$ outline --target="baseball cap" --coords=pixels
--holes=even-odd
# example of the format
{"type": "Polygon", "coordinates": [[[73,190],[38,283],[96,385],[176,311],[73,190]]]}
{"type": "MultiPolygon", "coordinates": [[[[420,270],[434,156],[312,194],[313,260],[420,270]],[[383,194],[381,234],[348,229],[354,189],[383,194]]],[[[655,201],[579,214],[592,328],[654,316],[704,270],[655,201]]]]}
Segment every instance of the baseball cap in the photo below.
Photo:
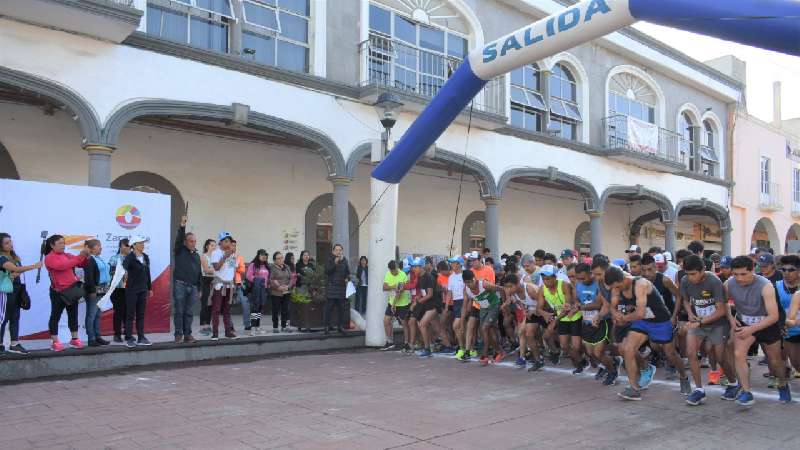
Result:
{"type": "Polygon", "coordinates": [[[624,259],[620,258],[619,258],[612,260],[612,264],[613,264],[619,267],[623,267],[625,264],[626,263],[624,259]]]}
{"type": "Polygon", "coordinates": [[[451,263],[458,263],[462,265],[463,267],[464,263],[464,259],[463,258],[459,256],[455,256],[448,259],[448,262],[451,263]]]}
{"type": "Polygon", "coordinates": [[[756,247],[752,247],[749,253],[751,255],[755,255],[757,254],[759,249],[756,247]]]}
{"type": "Polygon", "coordinates": [[[641,253],[641,247],[637,245],[631,245],[629,249],[624,252],[626,253],[641,253]]]}
{"type": "Polygon", "coordinates": [[[664,257],[667,261],[672,261],[673,259],[672,253],[668,251],[666,251],[662,253],[664,257]]]}
{"type": "Polygon", "coordinates": [[[540,275],[544,277],[551,277],[556,275],[555,267],[553,265],[547,264],[549,265],[545,265],[541,268],[540,275]]]}
{"type": "Polygon", "coordinates": [[[424,266],[424,262],[422,258],[421,258],[418,257],[412,260],[411,260],[409,265],[412,267],[420,267],[424,266]]]}
{"type": "Polygon", "coordinates": [[[666,260],[663,254],[658,254],[658,253],[652,256],[655,262],[657,265],[661,265],[666,264],[666,260]]]}
{"type": "Polygon", "coordinates": [[[140,235],[136,235],[132,237],[131,237],[129,242],[131,246],[132,245],[139,243],[144,243],[149,242],[149,238],[140,235]]]}
{"type": "Polygon", "coordinates": [[[768,266],[774,264],[774,258],[772,254],[768,253],[764,253],[758,257],[757,262],[757,263],[759,267],[763,267],[768,266]]]}
{"type": "Polygon", "coordinates": [[[564,258],[573,257],[574,255],[573,251],[570,249],[564,249],[561,253],[560,258],[564,258]]]}
{"type": "Polygon", "coordinates": [[[464,259],[469,260],[474,260],[479,259],[480,256],[478,252],[477,251],[474,251],[466,253],[465,252],[464,259]]]}
{"type": "Polygon", "coordinates": [[[231,233],[223,231],[219,233],[218,238],[218,242],[220,242],[226,239],[232,239],[231,233]]]}
{"type": "Polygon", "coordinates": [[[731,264],[733,259],[731,256],[723,256],[720,260],[720,267],[723,268],[731,268],[731,264]]]}

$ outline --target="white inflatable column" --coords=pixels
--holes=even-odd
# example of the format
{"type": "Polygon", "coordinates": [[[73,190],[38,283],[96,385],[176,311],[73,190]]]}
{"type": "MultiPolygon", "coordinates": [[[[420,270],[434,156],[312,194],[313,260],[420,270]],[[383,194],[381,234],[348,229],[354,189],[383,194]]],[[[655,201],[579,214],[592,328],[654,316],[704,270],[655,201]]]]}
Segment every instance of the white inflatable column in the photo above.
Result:
{"type": "Polygon", "coordinates": [[[383,345],[386,341],[385,332],[383,326],[383,318],[387,303],[386,296],[382,289],[388,262],[394,258],[397,238],[398,185],[386,183],[371,177],[371,199],[370,204],[375,206],[370,214],[370,227],[368,255],[370,266],[368,284],[368,299],[366,315],[366,345],[375,347],[383,345]]]}

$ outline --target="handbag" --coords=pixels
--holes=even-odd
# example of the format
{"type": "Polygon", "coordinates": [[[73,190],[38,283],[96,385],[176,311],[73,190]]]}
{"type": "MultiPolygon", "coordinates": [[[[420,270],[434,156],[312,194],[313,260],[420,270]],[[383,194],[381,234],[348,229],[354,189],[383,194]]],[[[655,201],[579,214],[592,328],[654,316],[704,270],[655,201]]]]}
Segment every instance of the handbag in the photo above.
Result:
{"type": "Polygon", "coordinates": [[[30,310],[31,306],[31,299],[27,290],[25,284],[20,284],[18,288],[17,296],[17,300],[19,307],[23,310],[30,310]]]}
{"type": "Polygon", "coordinates": [[[4,270],[0,270],[0,293],[10,294],[14,291],[13,283],[9,274],[4,270]]]}
{"type": "Polygon", "coordinates": [[[84,295],[84,291],[82,283],[78,281],[73,284],[65,290],[60,292],[56,291],[60,298],[66,305],[70,306],[79,301],[84,295]]]}

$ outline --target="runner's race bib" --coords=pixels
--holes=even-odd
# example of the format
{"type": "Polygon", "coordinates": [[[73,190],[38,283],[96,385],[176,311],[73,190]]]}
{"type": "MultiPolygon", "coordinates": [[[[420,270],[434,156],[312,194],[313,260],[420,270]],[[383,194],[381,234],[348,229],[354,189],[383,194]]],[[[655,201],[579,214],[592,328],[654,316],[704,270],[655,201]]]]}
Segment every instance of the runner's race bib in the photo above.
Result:
{"type": "Polygon", "coordinates": [[[712,315],[716,312],[716,306],[714,305],[709,305],[711,306],[703,307],[695,307],[696,315],[699,317],[703,318],[708,317],[712,315]]]}
{"type": "Polygon", "coordinates": [[[743,314],[741,314],[740,317],[741,322],[746,325],[749,326],[755,325],[761,322],[766,316],[751,316],[743,314]]]}
{"type": "Polygon", "coordinates": [[[500,298],[495,292],[491,291],[485,291],[479,295],[475,297],[475,301],[480,307],[480,309],[487,309],[491,307],[499,306],[500,302],[500,298]]]}
{"type": "Polygon", "coordinates": [[[599,311],[595,310],[590,310],[592,311],[583,311],[583,321],[586,322],[592,322],[593,319],[597,316],[599,311]]]}

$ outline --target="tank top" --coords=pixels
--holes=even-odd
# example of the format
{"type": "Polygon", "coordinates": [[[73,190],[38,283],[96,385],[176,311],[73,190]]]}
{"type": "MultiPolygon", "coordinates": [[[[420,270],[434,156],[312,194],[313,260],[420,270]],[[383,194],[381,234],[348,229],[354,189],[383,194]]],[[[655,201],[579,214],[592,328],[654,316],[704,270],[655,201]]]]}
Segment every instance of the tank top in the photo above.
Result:
{"type": "MultiPolygon", "coordinates": [[[[543,295],[548,304],[554,309],[556,315],[559,315],[564,308],[566,302],[566,298],[563,289],[563,280],[557,280],[556,292],[552,293],[546,286],[542,286],[543,291],[543,295]]],[[[564,317],[559,320],[563,322],[573,322],[581,319],[582,315],[580,311],[569,317],[564,317]]]]}
{"type": "MultiPolygon", "coordinates": [[[[646,308],[644,320],[650,322],[660,322],[669,321],[671,318],[671,314],[668,310],[659,291],[655,288],[651,287],[651,289],[647,296],[646,308]]],[[[620,297],[625,301],[626,311],[624,312],[633,312],[630,308],[631,304],[635,307],[636,303],[635,298],[636,283],[643,277],[634,277],[631,287],[631,292],[632,296],[629,298],[624,296],[624,290],[620,297]]]]}
{"type": "MultiPolygon", "coordinates": [[[[583,305],[591,304],[596,300],[599,291],[599,287],[596,281],[594,281],[588,285],[581,283],[576,283],[575,289],[578,300],[583,305]]],[[[593,320],[595,316],[599,313],[599,310],[582,311],[582,317],[585,322],[589,322],[593,320]]]]}
{"type": "Polygon", "coordinates": [[[666,286],[664,282],[664,274],[659,272],[656,275],[655,281],[652,284],[658,291],[661,295],[665,305],[670,312],[674,311],[675,304],[672,293],[666,286]]]}
{"type": "Polygon", "coordinates": [[[767,313],[763,297],[761,293],[764,287],[771,284],[769,280],[759,275],[755,275],[753,282],[746,286],[740,285],[733,276],[728,281],[728,291],[733,299],[737,313],[737,317],[744,325],[754,325],[758,323],[766,317],[767,313]]]}
{"type": "MultiPolygon", "coordinates": [[[[787,287],[784,280],[781,280],[776,283],[776,289],[778,293],[778,299],[783,309],[787,315],[790,309],[792,296],[798,289],[797,287],[793,288],[787,287]]],[[[788,337],[792,337],[800,335],[800,325],[789,328],[786,330],[788,337]]],[[[800,317],[800,312],[798,312],[798,317],[800,317]]]]}
{"type": "Polygon", "coordinates": [[[525,295],[523,302],[527,310],[535,310],[538,304],[537,299],[532,298],[529,294],[528,291],[527,287],[527,283],[523,285],[523,287],[525,295]]]}
{"type": "Polygon", "coordinates": [[[483,293],[485,290],[483,284],[483,280],[477,280],[478,284],[478,293],[474,294],[471,288],[465,285],[465,292],[467,299],[472,301],[473,307],[476,309],[480,309],[480,304],[476,301],[476,297],[483,293]]]}

